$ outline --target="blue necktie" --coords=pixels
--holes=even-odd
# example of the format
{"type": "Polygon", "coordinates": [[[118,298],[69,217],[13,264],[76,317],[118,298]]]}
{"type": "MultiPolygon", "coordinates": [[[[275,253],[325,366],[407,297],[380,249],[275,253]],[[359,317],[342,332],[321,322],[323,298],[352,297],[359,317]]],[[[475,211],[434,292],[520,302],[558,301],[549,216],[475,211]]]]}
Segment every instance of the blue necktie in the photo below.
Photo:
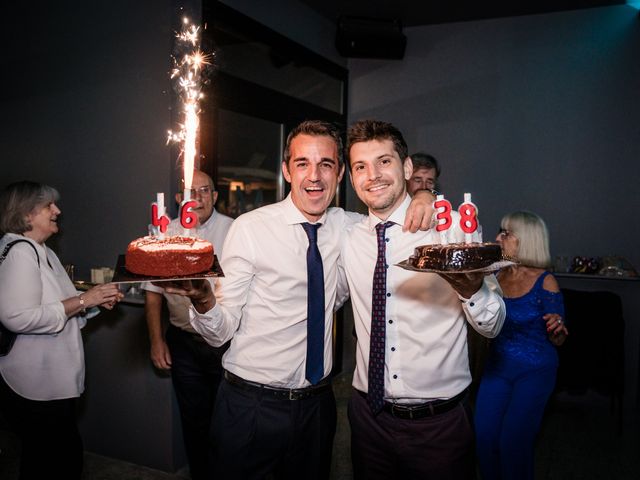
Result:
{"type": "Polygon", "coordinates": [[[324,370],[325,297],[324,284],[324,277],[322,260],[317,243],[317,231],[321,224],[301,223],[309,239],[309,246],[307,252],[307,269],[308,287],[307,310],[307,345],[306,378],[310,383],[315,385],[323,378],[324,370]]]}
{"type": "Polygon", "coordinates": [[[370,350],[368,374],[368,389],[367,400],[373,414],[377,415],[381,410],[384,404],[384,376],[385,354],[385,339],[386,333],[385,329],[386,313],[386,253],[385,230],[394,222],[387,222],[376,225],[378,253],[373,279],[371,325],[370,340],[370,350]]]}

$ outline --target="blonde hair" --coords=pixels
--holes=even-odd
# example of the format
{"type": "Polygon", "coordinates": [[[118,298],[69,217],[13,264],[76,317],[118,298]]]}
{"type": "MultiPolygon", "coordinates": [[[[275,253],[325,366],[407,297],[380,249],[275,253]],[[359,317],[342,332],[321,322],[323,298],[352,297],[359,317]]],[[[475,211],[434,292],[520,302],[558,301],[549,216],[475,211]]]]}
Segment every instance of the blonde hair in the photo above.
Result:
{"type": "Polygon", "coordinates": [[[506,215],[502,218],[501,227],[514,235],[518,240],[517,259],[522,265],[547,269],[550,265],[549,234],[545,223],[542,218],[533,212],[525,211],[518,211],[506,215]]]}

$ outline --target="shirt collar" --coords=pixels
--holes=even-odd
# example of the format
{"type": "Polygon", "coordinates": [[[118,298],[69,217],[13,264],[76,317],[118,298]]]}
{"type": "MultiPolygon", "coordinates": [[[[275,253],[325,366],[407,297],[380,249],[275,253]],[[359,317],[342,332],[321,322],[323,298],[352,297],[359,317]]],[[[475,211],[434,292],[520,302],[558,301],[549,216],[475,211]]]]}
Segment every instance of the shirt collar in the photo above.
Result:
{"type": "MultiPolygon", "coordinates": [[[[291,197],[291,193],[289,193],[285,199],[281,203],[284,209],[284,215],[286,223],[290,225],[297,224],[305,223],[306,222],[311,223],[295,205],[291,197]]],[[[324,224],[326,220],[327,213],[325,211],[321,218],[315,223],[324,224]]]]}
{"type": "MultiPolygon", "coordinates": [[[[394,223],[399,225],[403,225],[405,220],[406,214],[408,208],[411,203],[411,197],[405,192],[405,197],[403,201],[392,213],[387,219],[386,221],[390,221],[394,223]]],[[[369,210],[368,221],[368,227],[372,232],[379,223],[384,222],[380,218],[370,211],[369,210]]]]}

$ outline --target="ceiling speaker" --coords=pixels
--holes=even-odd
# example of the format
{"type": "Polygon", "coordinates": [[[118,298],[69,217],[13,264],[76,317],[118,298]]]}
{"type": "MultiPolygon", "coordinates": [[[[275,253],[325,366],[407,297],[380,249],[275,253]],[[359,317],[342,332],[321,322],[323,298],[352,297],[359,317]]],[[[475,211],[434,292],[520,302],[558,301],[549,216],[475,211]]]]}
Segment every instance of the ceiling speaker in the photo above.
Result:
{"type": "Polygon", "coordinates": [[[336,47],[339,53],[345,57],[391,59],[402,59],[406,48],[406,37],[402,32],[402,27],[399,20],[385,20],[356,17],[341,17],[338,21],[336,36],[336,47]]]}

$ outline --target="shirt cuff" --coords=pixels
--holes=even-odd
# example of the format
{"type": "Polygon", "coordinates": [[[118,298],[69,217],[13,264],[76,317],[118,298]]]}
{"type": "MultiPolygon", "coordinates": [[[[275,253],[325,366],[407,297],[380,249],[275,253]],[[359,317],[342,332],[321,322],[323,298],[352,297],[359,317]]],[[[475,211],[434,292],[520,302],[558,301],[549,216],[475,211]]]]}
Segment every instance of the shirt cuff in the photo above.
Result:
{"type": "Polygon", "coordinates": [[[503,301],[497,293],[490,289],[486,282],[483,281],[481,288],[468,299],[459,296],[466,317],[474,329],[484,336],[491,338],[497,336],[503,324],[505,313],[505,309],[503,301]]]}
{"type": "Polygon", "coordinates": [[[217,335],[222,323],[222,313],[218,303],[211,309],[204,313],[199,313],[192,304],[189,308],[189,318],[191,325],[195,331],[199,334],[211,345],[215,347],[218,347],[224,344],[217,335]]]}

